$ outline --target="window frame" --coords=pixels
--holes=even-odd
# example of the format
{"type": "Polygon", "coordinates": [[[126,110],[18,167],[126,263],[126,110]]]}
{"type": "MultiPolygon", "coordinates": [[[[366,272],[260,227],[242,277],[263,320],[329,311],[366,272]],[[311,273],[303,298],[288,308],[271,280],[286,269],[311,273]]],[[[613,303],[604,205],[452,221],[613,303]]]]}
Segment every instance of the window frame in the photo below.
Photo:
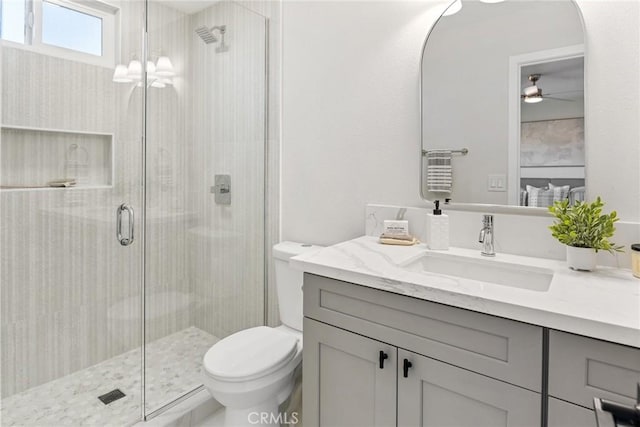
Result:
{"type": "Polygon", "coordinates": [[[24,44],[7,40],[0,40],[3,46],[14,47],[37,53],[108,68],[113,68],[116,62],[117,38],[119,27],[119,9],[111,4],[96,0],[27,0],[25,11],[25,40],[24,44]],[[99,18],[102,22],[102,55],[98,56],[88,53],[42,42],[43,1],[49,3],[99,18]]]}

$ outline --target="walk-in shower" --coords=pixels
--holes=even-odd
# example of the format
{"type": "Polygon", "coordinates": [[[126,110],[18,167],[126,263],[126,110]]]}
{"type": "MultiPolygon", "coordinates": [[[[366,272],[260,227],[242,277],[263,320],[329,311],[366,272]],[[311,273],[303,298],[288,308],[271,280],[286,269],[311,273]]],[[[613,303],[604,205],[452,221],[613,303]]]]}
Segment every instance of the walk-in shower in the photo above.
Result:
{"type": "Polygon", "coordinates": [[[234,2],[209,0],[198,2],[127,1],[122,2],[2,1],[1,18],[0,251],[1,425],[128,425],[155,414],[201,387],[201,360],[210,345],[232,333],[265,322],[265,181],[267,18],[234,2]],[[216,176],[229,176],[230,204],[216,203],[216,176]],[[212,38],[231,48],[222,55],[210,54],[212,38]],[[33,13],[35,27],[23,27],[33,13]]]}

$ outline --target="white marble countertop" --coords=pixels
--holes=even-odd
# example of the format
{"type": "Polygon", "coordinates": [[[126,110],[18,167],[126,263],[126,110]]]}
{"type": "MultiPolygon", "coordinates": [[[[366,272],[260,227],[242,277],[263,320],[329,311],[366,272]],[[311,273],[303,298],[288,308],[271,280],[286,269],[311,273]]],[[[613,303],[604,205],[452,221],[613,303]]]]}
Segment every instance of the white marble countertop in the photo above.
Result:
{"type": "Polygon", "coordinates": [[[424,244],[408,247],[379,244],[377,237],[365,236],[328,247],[316,252],[304,254],[291,259],[291,266],[296,269],[322,276],[409,296],[568,332],[640,348],[640,280],[633,277],[630,270],[599,267],[595,272],[578,272],[568,269],[566,262],[498,253],[494,258],[481,257],[479,251],[454,247],[444,252],[428,250],[424,244]],[[411,270],[402,267],[426,254],[437,256],[448,254],[481,260],[491,263],[519,264],[552,271],[553,277],[549,289],[544,292],[411,270]]]}

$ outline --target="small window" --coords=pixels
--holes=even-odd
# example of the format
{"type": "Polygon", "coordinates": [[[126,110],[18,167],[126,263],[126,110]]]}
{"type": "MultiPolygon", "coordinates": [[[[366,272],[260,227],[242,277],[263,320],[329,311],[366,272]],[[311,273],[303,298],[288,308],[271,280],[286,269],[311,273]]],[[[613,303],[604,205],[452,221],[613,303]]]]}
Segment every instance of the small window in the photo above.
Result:
{"type": "Polygon", "coordinates": [[[0,4],[0,13],[1,17],[0,24],[0,38],[18,43],[25,43],[25,25],[26,7],[25,0],[3,0],[0,4]]]}
{"type": "Polygon", "coordinates": [[[48,1],[44,1],[42,9],[42,43],[69,49],[98,56],[102,56],[102,43],[103,23],[100,17],[77,11],[48,1]]]}
{"type": "Polygon", "coordinates": [[[11,46],[19,47],[39,53],[112,68],[115,64],[116,34],[118,26],[118,9],[111,5],[98,0],[0,0],[0,38],[11,46]]]}

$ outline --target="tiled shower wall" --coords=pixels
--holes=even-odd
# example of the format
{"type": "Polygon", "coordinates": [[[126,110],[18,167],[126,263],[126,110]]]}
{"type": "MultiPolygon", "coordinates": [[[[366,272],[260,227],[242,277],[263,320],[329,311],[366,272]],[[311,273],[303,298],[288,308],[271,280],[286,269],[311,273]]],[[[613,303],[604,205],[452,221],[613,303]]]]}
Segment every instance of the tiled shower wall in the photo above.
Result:
{"type": "Polygon", "coordinates": [[[199,305],[194,313],[194,325],[220,338],[242,329],[264,323],[264,211],[265,104],[266,100],[265,71],[266,57],[265,18],[234,3],[220,2],[192,16],[190,28],[194,29],[200,26],[226,25],[225,43],[229,46],[227,51],[219,52],[220,43],[206,44],[192,31],[190,35],[190,69],[189,80],[191,95],[187,120],[192,134],[192,145],[189,150],[189,168],[188,205],[197,220],[187,231],[189,268],[192,290],[199,305]],[[210,190],[217,174],[231,175],[231,205],[216,204],[210,190]]]}
{"type": "MultiPolygon", "coordinates": [[[[148,159],[147,172],[148,209],[152,213],[155,206],[184,206],[184,216],[164,228],[161,235],[148,235],[147,256],[151,262],[146,276],[161,274],[158,280],[147,280],[147,292],[155,292],[165,312],[170,312],[161,331],[176,329],[187,320],[184,316],[188,311],[190,323],[220,338],[236,331],[263,323],[268,305],[268,324],[279,324],[270,246],[279,241],[278,207],[279,177],[279,33],[280,2],[221,2],[192,15],[172,16],[165,11],[156,19],[150,18],[150,52],[159,51],[180,59],[174,63],[181,77],[174,79],[174,92],[150,92],[149,114],[159,108],[174,109],[161,117],[180,117],[168,136],[164,127],[157,131],[157,140],[152,137],[157,122],[149,121],[148,159]],[[218,43],[207,45],[193,32],[198,26],[227,25],[225,41],[229,49],[225,52],[217,52],[218,43]],[[230,206],[216,204],[211,190],[216,174],[231,174],[232,202],[230,206]],[[175,192],[167,191],[166,178],[161,175],[167,168],[176,170],[175,192]],[[184,268],[175,269],[170,257],[181,254],[184,268]],[[168,98],[155,103],[152,96],[174,96],[173,107],[167,107],[168,98]],[[189,304],[186,310],[183,297],[188,282],[189,304]],[[265,66],[269,66],[268,97],[265,82],[265,66]],[[179,248],[174,252],[164,253],[164,248],[173,245],[179,248]],[[172,163],[168,164],[166,154],[172,150],[172,163]],[[265,271],[269,286],[265,296],[265,271]],[[163,138],[172,148],[162,147],[163,138]],[[268,129],[265,137],[265,121],[268,117],[268,129]],[[153,165],[153,149],[158,160],[153,165]],[[267,181],[263,180],[267,164],[267,181]],[[184,272],[187,277],[179,277],[179,272],[184,272]],[[269,112],[264,111],[267,101],[269,112]]],[[[147,324],[153,324],[147,315],[147,324]]]]}
{"type": "MultiPolygon", "coordinates": [[[[150,87],[147,92],[146,187],[145,286],[145,340],[149,342],[193,325],[191,315],[194,303],[190,288],[187,258],[187,244],[186,231],[194,220],[194,214],[187,206],[187,170],[187,148],[190,144],[190,132],[186,122],[187,107],[190,97],[188,80],[191,65],[189,59],[189,38],[191,31],[188,14],[155,2],[149,2],[148,13],[148,45],[149,57],[153,62],[161,55],[167,55],[171,60],[177,75],[173,79],[173,84],[163,88],[150,87]]],[[[152,358],[154,354],[146,353],[147,358],[152,358]]]]}
{"type": "Polygon", "coordinates": [[[271,247],[280,241],[280,165],[281,131],[280,125],[281,117],[281,32],[282,28],[281,9],[281,1],[239,1],[238,3],[268,18],[269,22],[268,43],[268,116],[267,159],[266,242],[267,283],[266,302],[266,323],[270,326],[277,326],[280,322],[276,289],[273,258],[271,247]]]}
{"type": "MultiPolygon", "coordinates": [[[[191,16],[151,1],[149,44],[151,60],[160,54],[170,56],[177,73],[172,87],[148,90],[147,155],[146,292],[147,340],[151,341],[193,324],[219,337],[262,322],[264,317],[264,181],[264,72],[265,56],[264,19],[246,7],[278,15],[278,2],[231,4],[224,2],[191,16]],[[215,53],[216,45],[205,45],[194,33],[195,26],[226,24],[229,52],[215,53]],[[232,175],[232,206],[216,205],[209,190],[216,173],[232,175]]],[[[114,133],[114,188],[0,192],[1,213],[2,395],[7,396],[99,362],[140,345],[141,239],[129,247],[121,247],[115,239],[115,207],[126,201],[138,209],[137,230],[141,232],[141,94],[133,85],[111,83],[112,70],[81,64],[5,47],[2,53],[2,124],[114,133]]],[[[279,28],[272,25],[270,118],[268,151],[269,173],[268,247],[278,239],[277,207],[279,130],[278,121],[279,49],[274,49],[279,28]]],[[[127,63],[139,49],[142,2],[123,2],[122,19],[123,36],[120,62],[127,63]]],[[[274,291],[269,296],[272,323],[278,323],[274,291]]]]}
{"type": "MultiPolygon", "coordinates": [[[[95,132],[114,133],[114,179],[112,188],[63,190],[57,189],[0,192],[1,235],[0,239],[1,273],[2,396],[7,396],[91,365],[141,344],[139,308],[135,301],[140,295],[140,248],[137,244],[124,248],[115,240],[115,207],[124,202],[140,206],[140,172],[141,92],[111,82],[113,70],[29,52],[23,49],[4,47],[2,55],[2,125],[95,132]]],[[[128,37],[142,21],[142,5],[138,2],[125,2],[122,9],[123,51],[134,52],[139,44],[131,45],[128,37]]]]}

